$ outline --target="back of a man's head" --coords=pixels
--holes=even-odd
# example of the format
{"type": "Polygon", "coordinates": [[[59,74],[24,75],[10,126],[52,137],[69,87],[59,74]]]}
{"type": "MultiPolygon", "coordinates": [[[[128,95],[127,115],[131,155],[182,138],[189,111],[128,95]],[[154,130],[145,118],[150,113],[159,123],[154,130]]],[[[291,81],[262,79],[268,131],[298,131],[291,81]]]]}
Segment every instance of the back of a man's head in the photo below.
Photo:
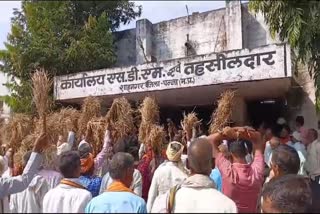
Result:
{"type": "Polygon", "coordinates": [[[297,174],[300,168],[300,161],[299,156],[297,152],[294,148],[284,144],[282,144],[275,148],[275,149],[272,154],[272,161],[271,159],[272,165],[280,172],[276,173],[275,171],[275,175],[279,174],[280,175],[293,174],[297,174]]]}
{"type": "Polygon", "coordinates": [[[296,175],[286,175],[272,180],[265,185],[262,191],[262,201],[261,207],[263,213],[309,213],[312,205],[312,192],[310,186],[309,179],[302,176],[296,175]]]}
{"type": "Polygon", "coordinates": [[[114,154],[109,164],[109,169],[110,177],[114,180],[120,180],[125,179],[126,173],[127,170],[134,165],[134,159],[131,154],[122,152],[117,152],[119,153],[114,154]]]}
{"type": "Polygon", "coordinates": [[[80,156],[78,152],[74,151],[66,151],[68,152],[63,152],[59,157],[59,169],[62,175],[66,178],[76,178],[80,176],[80,171],[81,167],[80,156]]]}
{"type": "Polygon", "coordinates": [[[304,117],[302,116],[297,116],[295,121],[297,125],[302,126],[304,125],[304,117]]]}
{"type": "Polygon", "coordinates": [[[236,140],[238,141],[233,141],[229,143],[228,148],[229,148],[229,152],[234,156],[238,158],[245,158],[246,154],[247,156],[247,151],[245,145],[245,141],[241,140],[236,140]]]}
{"type": "Polygon", "coordinates": [[[188,149],[188,154],[187,163],[189,168],[193,174],[199,174],[210,175],[212,168],[212,160],[213,162],[212,156],[213,158],[212,151],[212,147],[208,140],[204,138],[198,138],[196,139],[190,143],[190,145],[188,149]]]}
{"type": "Polygon", "coordinates": [[[129,135],[131,136],[127,136],[120,139],[118,141],[113,147],[114,153],[122,152],[126,153],[130,153],[134,158],[136,160],[140,159],[139,158],[139,147],[140,147],[138,139],[136,135],[129,135]]]}

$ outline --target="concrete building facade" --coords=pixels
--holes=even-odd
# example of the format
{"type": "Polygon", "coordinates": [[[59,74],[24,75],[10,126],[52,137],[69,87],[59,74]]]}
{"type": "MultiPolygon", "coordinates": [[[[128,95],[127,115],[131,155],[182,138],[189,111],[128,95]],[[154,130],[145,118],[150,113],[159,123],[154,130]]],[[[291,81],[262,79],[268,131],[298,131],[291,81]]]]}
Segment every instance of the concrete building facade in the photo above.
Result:
{"type": "MultiPolygon", "coordinates": [[[[8,82],[8,79],[6,75],[2,73],[0,73],[0,96],[5,96],[9,94],[9,91],[6,86],[2,85],[8,82]]],[[[0,101],[0,119],[6,119],[10,117],[10,109],[5,103],[0,101]]]]}
{"type": "Polygon", "coordinates": [[[86,96],[97,96],[102,98],[105,105],[109,106],[114,98],[125,95],[129,100],[136,101],[142,100],[145,95],[155,96],[160,106],[191,106],[212,105],[221,92],[229,88],[237,89],[237,96],[233,120],[239,125],[246,124],[256,117],[263,120],[269,117],[264,114],[273,115],[273,119],[279,116],[284,116],[291,122],[296,115],[302,115],[306,117],[307,127],[317,127],[317,117],[314,105],[315,101],[313,83],[302,71],[298,77],[293,65],[290,48],[287,44],[272,38],[262,16],[258,14],[254,15],[249,11],[247,4],[242,4],[238,1],[228,1],[225,8],[191,15],[153,24],[147,19],[137,20],[135,29],[131,29],[114,33],[117,61],[113,68],[104,69],[63,76],[55,77],[55,97],[57,101],[64,103],[80,103],[86,96]],[[300,103],[291,104],[290,93],[298,88],[303,91],[300,103]],[[281,110],[277,109],[277,104],[281,110]]]}

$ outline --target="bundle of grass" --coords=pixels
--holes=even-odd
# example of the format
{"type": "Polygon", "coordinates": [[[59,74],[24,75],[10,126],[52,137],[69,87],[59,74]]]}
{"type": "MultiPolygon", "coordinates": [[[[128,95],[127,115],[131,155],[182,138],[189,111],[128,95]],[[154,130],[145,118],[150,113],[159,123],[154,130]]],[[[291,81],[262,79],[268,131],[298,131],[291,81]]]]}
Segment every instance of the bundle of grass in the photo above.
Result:
{"type": "Polygon", "coordinates": [[[4,124],[3,125],[1,131],[2,135],[1,136],[1,141],[5,144],[9,144],[9,147],[13,149],[13,151],[17,151],[21,144],[21,141],[29,134],[33,131],[33,121],[31,117],[27,115],[23,114],[15,114],[14,116],[9,119],[8,123],[4,124]]]}
{"type": "Polygon", "coordinates": [[[115,143],[120,139],[131,134],[135,134],[136,130],[134,123],[133,114],[133,109],[132,109],[130,104],[126,98],[122,97],[120,98],[114,99],[113,103],[106,116],[106,118],[107,128],[110,130],[112,138],[115,143]]]}
{"type": "Polygon", "coordinates": [[[38,136],[38,135],[33,133],[24,137],[24,138],[21,143],[20,147],[18,148],[16,153],[14,155],[14,163],[20,165],[24,164],[23,163],[23,157],[27,152],[32,150],[35,142],[38,136]]]}
{"type": "Polygon", "coordinates": [[[93,118],[100,117],[101,115],[101,104],[99,99],[94,97],[90,97],[92,96],[85,98],[82,105],[80,115],[78,121],[78,137],[80,138],[84,135],[86,134],[87,126],[88,122],[93,118]]]}
{"type": "Polygon", "coordinates": [[[141,116],[141,121],[139,129],[139,142],[142,143],[146,143],[148,142],[147,138],[151,130],[152,125],[157,124],[158,124],[159,120],[159,108],[154,98],[149,97],[145,97],[145,98],[139,109],[141,116]]]}
{"type": "Polygon", "coordinates": [[[221,97],[218,102],[218,106],[212,115],[211,119],[211,123],[209,129],[210,134],[215,133],[218,131],[222,131],[222,130],[228,123],[231,118],[232,114],[232,110],[234,99],[235,91],[231,90],[228,90],[223,93],[222,93],[221,97]]]}
{"type": "Polygon", "coordinates": [[[86,140],[91,143],[93,151],[93,152],[95,155],[99,153],[101,150],[103,146],[104,141],[104,137],[106,129],[106,121],[104,117],[99,117],[101,118],[94,118],[89,121],[87,127],[86,136],[86,140]]]}
{"type": "Polygon", "coordinates": [[[198,126],[201,122],[198,118],[196,113],[194,112],[192,112],[186,115],[184,112],[183,117],[184,117],[182,121],[181,120],[181,125],[185,134],[188,134],[190,136],[192,135],[192,131],[194,127],[198,126]]]}
{"type": "Polygon", "coordinates": [[[33,88],[32,86],[33,96],[33,100],[35,104],[39,117],[42,121],[43,128],[43,132],[46,132],[46,115],[49,109],[49,107],[51,103],[49,98],[49,94],[51,89],[52,84],[52,80],[48,77],[47,73],[43,68],[35,70],[37,71],[32,75],[32,82],[33,88]]]}
{"type": "Polygon", "coordinates": [[[151,125],[151,128],[149,133],[148,134],[146,141],[151,147],[154,153],[154,154],[159,155],[161,154],[163,147],[163,143],[165,136],[164,130],[163,127],[156,125],[151,125]]]}

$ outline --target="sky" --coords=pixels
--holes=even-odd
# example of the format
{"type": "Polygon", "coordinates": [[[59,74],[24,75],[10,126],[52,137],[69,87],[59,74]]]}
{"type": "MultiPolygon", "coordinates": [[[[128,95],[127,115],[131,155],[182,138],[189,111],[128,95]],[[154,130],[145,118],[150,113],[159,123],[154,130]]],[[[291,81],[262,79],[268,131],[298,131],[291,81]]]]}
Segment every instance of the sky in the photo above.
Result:
{"type": "MultiPolygon", "coordinates": [[[[163,21],[168,20],[187,15],[186,5],[188,5],[189,14],[191,15],[194,12],[202,12],[216,9],[220,8],[225,7],[225,1],[135,1],[137,5],[142,5],[142,15],[138,19],[146,18],[153,23],[157,23],[163,21]]],[[[12,16],[13,8],[20,8],[20,1],[0,1],[0,49],[4,48],[3,42],[6,42],[7,35],[10,31],[10,19],[12,16]]],[[[135,28],[135,21],[133,21],[126,26],[121,26],[119,30],[123,30],[131,28],[135,28]]]]}

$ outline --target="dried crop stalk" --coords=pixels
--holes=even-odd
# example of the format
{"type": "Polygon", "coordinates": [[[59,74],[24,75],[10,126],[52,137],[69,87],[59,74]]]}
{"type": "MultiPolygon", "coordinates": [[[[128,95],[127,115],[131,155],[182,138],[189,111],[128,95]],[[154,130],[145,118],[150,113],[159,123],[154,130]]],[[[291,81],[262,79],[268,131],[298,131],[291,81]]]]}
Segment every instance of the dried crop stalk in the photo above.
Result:
{"type": "Polygon", "coordinates": [[[200,124],[201,122],[198,118],[196,113],[194,112],[192,112],[186,115],[184,112],[184,117],[182,121],[181,120],[181,125],[183,129],[186,134],[192,135],[192,132],[193,128],[200,124]]]}
{"type": "Polygon", "coordinates": [[[223,93],[222,93],[221,97],[218,102],[218,106],[212,115],[211,120],[211,122],[209,130],[210,133],[214,133],[224,128],[231,118],[232,114],[232,109],[234,101],[235,91],[231,90],[228,90],[223,93]]]}

